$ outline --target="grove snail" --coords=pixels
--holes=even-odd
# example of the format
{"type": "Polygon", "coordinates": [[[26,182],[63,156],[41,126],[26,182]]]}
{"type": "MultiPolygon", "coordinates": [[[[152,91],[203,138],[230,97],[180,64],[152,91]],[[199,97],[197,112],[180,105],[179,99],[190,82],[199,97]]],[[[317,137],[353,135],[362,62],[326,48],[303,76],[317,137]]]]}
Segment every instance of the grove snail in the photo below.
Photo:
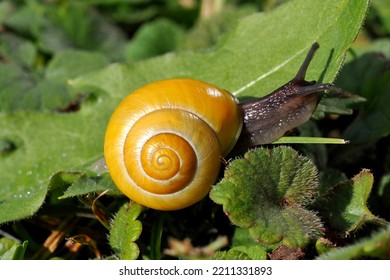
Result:
{"type": "Polygon", "coordinates": [[[297,74],[292,80],[265,97],[240,103],[229,92],[207,83],[190,79],[171,79],[151,83],[133,92],[122,101],[111,116],[105,136],[104,153],[107,166],[113,180],[119,189],[131,199],[145,206],[160,210],[175,210],[187,207],[197,202],[207,195],[212,185],[216,182],[221,167],[221,158],[228,155],[238,142],[238,146],[248,147],[272,142],[280,137],[287,131],[307,121],[311,116],[317,105],[317,97],[315,93],[332,89],[332,84],[317,84],[303,80],[309,64],[319,44],[314,43],[297,74]]]}

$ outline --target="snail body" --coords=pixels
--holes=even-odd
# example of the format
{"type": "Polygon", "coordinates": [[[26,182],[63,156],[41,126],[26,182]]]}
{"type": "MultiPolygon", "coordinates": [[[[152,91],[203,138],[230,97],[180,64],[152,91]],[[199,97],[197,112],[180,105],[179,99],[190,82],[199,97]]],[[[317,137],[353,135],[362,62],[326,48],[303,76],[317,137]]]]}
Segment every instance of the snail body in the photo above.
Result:
{"type": "Polygon", "coordinates": [[[301,124],[309,119],[317,105],[317,92],[334,89],[330,84],[317,84],[304,80],[305,72],[319,44],[314,44],[297,74],[292,80],[265,97],[240,103],[229,92],[207,83],[190,79],[173,79],[160,81],[149,84],[135,91],[126,97],[115,110],[108,124],[105,138],[104,151],[107,166],[113,180],[119,189],[132,200],[148,207],[160,210],[176,210],[190,206],[205,197],[217,179],[220,169],[221,158],[256,145],[270,143],[280,137],[287,131],[301,124]]]}

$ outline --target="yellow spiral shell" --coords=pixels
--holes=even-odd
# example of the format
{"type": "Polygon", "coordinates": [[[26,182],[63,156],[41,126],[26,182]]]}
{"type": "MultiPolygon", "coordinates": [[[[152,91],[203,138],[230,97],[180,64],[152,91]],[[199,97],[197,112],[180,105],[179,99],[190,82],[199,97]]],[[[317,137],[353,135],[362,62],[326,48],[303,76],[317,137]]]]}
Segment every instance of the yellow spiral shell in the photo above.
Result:
{"type": "Polygon", "coordinates": [[[206,196],[219,173],[221,157],[229,153],[235,144],[240,134],[242,126],[242,114],[234,97],[229,93],[205,82],[188,79],[172,79],[151,83],[141,88],[132,93],[121,102],[112,115],[108,125],[105,138],[104,149],[105,158],[108,169],[117,187],[129,198],[148,207],[161,210],[175,210],[190,206],[206,196]]]}

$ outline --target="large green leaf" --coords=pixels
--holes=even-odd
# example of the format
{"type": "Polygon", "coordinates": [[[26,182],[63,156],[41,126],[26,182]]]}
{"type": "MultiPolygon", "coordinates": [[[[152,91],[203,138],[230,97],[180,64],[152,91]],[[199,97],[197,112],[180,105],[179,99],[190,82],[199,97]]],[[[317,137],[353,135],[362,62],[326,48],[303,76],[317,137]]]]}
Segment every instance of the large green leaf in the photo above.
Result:
{"type": "MultiPolygon", "coordinates": [[[[65,170],[75,171],[80,170],[85,170],[102,156],[102,141],[104,133],[104,125],[109,116],[103,109],[103,103],[95,102],[90,105],[84,104],[83,110],[75,114],[55,114],[30,112],[0,115],[1,126],[0,139],[6,139],[11,146],[7,152],[0,154],[1,185],[0,192],[0,222],[15,220],[32,215],[42,204],[47,193],[50,176],[56,171],[65,170]],[[88,141],[88,136],[93,136],[96,141],[88,141]],[[101,111],[101,114],[95,116],[95,110],[101,111]]],[[[110,103],[105,101],[105,105],[110,103]]]]}
{"type": "Polygon", "coordinates": [[[100,71],[76,79],[71,82],[75,89],[94,91],[96,99],[88,99],[77,113],[67,114],[17,113],[0,115],[0,143],[8,143],[14,150],[0,153],[0,223],[30,216],[43,204],[50,176],[59,171],[83,171],[87,165],[103,156],[103,135],[109,117],[115,106],[122,98],[133,90],[149,82],[170,77],[189,77],[207,81],[237,93],[239,97],[264,95],[292,78],[313,42],[318,41],[321,46],[308,72],[308,80],[315,79],[328,82],[333,80],[343,59],[345,52],[357,35],[367,9],[368,1],[354,1],[350,0],[336,1],[331,0],[319,1],[293,0],[268,13],[249,16],[240,21],[237,26],[219,45],[214,51],[199,53],[188,52],[175,55],[168,55],[134,64],[114,64],[100,71]]]}

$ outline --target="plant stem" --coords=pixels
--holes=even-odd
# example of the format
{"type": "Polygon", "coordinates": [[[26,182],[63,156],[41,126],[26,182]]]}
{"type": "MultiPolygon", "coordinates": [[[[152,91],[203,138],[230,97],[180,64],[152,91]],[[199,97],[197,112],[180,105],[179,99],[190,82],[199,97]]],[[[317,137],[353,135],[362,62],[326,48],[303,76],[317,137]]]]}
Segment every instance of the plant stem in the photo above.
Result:
{"type": "Polygon", "coordinates": [[[157,221],[153,224],[151,232],[151,253],[150,258],[153,260],[160,260],[161,258],[161,241],[163,226],[165,218],[165,214],[161,214],[160,216],[159,214],[157,221]]]}

